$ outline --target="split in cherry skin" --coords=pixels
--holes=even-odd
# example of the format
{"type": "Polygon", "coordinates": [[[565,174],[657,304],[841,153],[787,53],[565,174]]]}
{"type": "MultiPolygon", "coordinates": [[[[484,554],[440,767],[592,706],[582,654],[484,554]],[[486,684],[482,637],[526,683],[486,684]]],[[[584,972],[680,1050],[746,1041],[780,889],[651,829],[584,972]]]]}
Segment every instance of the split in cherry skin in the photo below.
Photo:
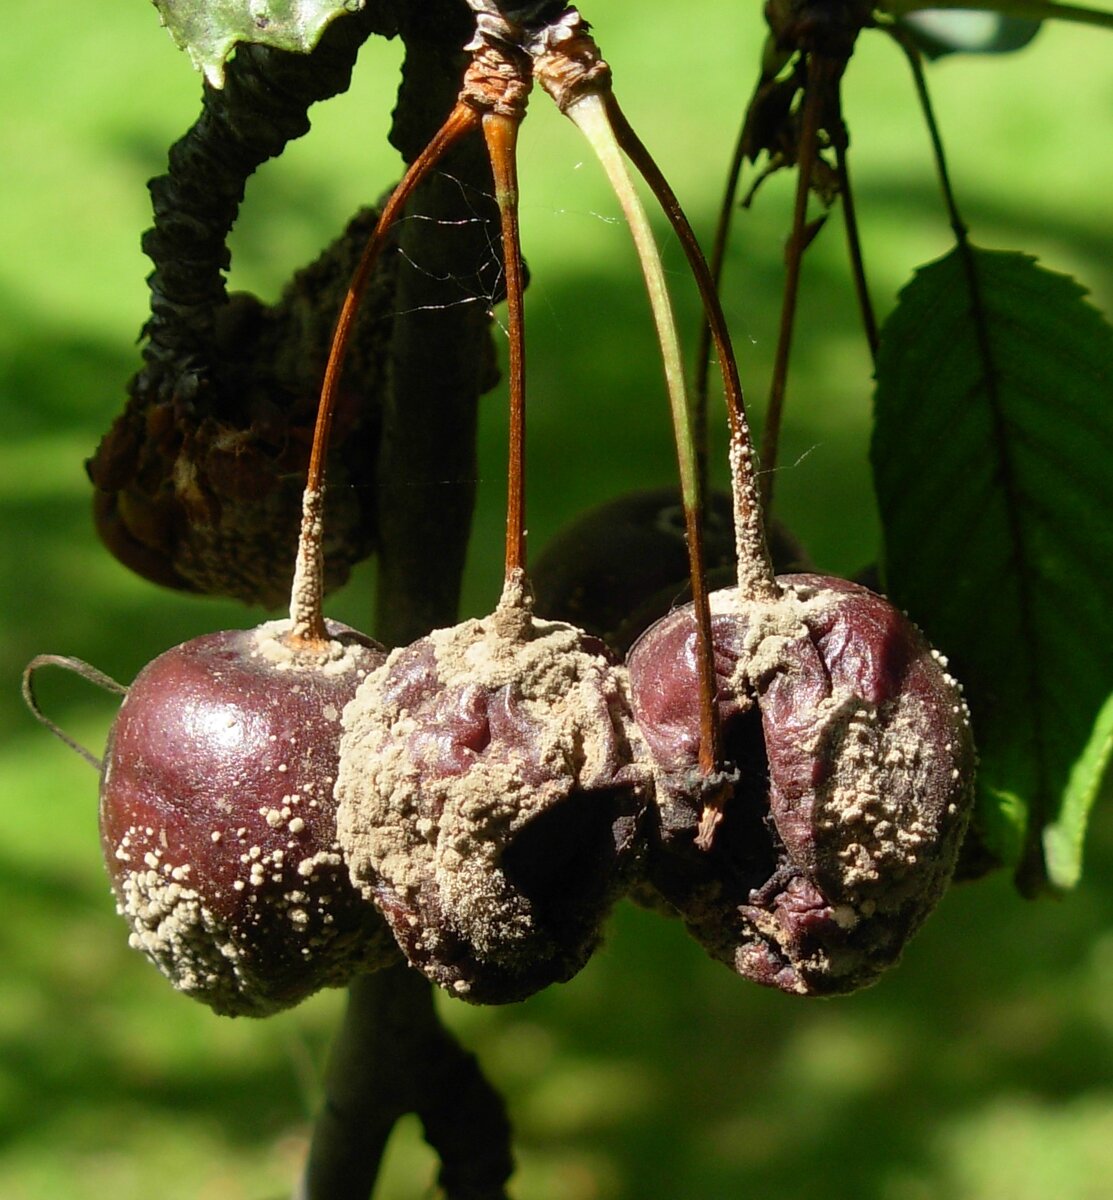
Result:
{"type": "Polygon", "coordinates": [[[850,991],[870,983],[895,959],[949,883],[971,807],[974,753],[965,704],[943,661],[911,622],[880,596],[847,581],[816,575],[779,576],[779,599],[746,602],[732,588],[712,596],[712,633],[725,764],[733,772],[709,849],[697,846],[708,783],[696,769],[699,744],[693,624],[689,609],[678,609],[645,632],[628,657],[634,712],[656,763],[656,824],[646,869],[648,879],[710,953],[749,979],[796,994],[819,995],[850,991]]]}

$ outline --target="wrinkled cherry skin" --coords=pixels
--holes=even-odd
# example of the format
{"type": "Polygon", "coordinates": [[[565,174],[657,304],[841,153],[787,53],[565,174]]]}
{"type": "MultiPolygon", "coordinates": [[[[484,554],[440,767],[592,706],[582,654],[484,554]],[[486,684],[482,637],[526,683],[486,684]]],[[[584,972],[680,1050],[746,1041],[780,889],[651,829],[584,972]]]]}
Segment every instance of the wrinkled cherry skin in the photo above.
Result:
{"type": "Polygon", "coordinates": [[[298,1002],[324,985],[340,985],[360,966],[374,965],[393,946],[380,918],[351,885],[336,842],[333,784],[337,773],[341,712],[360,682],[384,657],[382,650],[345,626],[329,623],[330,637],[348,644],[349,669],[338,671],[276,662],[260,653],[255,629],[207,634],[166,651],[143,669],[129,689],[111,731],[102,773],[100,811],[101,844],[119,906],[133,928],[132,941],[180,988],[224,1014],[265,1015],[298,1002]]]}
{"type": "Polygon", "coordinates": [[[800,994],[828,994],[862,987],[890,964],[948,884],[970,810],[975,759],[966,711],[959,689],[915,626],[883,598],[849,581],[808,574],[778,577],[779,584],[799,618],[762,639],[758,623],[770,620],[768,607],[738,605],[730,591],[713,595],[712,638],[726,768],[736,771],[710,851],[693,846],[704,797],[697,766],[699,733],[695,627],[690,608],[674,611],[644,634],[627,658],[635,716],[657,764],[658,831],[648,868],[651,884],[681,913],[705,948],[748,978],[800,994]]]}
{"type": "MultiPolygon", "coordinates": [[[[640,847],[650,777],[646,766],[634,763],[629,737],[634,728],[624,679],[603,644],[561,623],[536,622],[535,640],[554,640],[553,660],[575,660],[575,678],[567,694],[539,704],[527,669],[495,687],[482,670],[447,676],[430,637],[397,651],[364,687],[346,713],[341,772],[339,830],[355,879],[381,909],[409,962],[455,996],[478,1005],[518,1001],[581,970],[598,943],[602,920],[626,886],[640,847]],[[570,713],[573,691],[578,715],[566,725],[546,707],[570,713]],[[363,731],[352,730],[358,708],[363,731]]],[[[445,633],[482,649],[483,625],[472,621],[445,633]]]]}

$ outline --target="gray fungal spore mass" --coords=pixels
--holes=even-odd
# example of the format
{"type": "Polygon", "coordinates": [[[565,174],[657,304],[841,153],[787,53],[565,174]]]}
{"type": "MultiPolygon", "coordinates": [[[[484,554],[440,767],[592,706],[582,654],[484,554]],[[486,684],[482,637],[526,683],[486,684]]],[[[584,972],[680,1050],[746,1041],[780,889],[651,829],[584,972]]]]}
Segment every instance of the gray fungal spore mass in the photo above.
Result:
{"type": "Polygon", "coordinates": [[[336,839],[334,791],[342,710],[362,679],[384,659],[383,651],[348,628],[330,623],[328,644],[311,650],[291,650],[282,638],[290,623],[279,621],[254,629],[207,634],[167,651],[145,667],[131,686],[113,725],[102,772],[100,814],[102,847],[120,911],[131,926],[131,939],[179,989],[227,1015],[264,1016],[298,1002],[323,986],[344,984],[357,971],[395,959],[397,951],[381,918],[352,886],[336,839]]]}
{"type": "Polygon", "coordinates": [[[745,601],[732,589],[712,594],[712,636],[725,757],[736,772],[709,850],[695,845],[702,810],[697,768],[699,730],[694,621],[690,607],[673,612],[644,634],[627,659],[635,714],[656,763],[657,828],[646,869],[652,886],[677,910],[706,950],[748,978],[798,995],[834,994],[865,986],[894,961],[951,879],[972,804],[975,758],[966,706],[943,661],[909,620],[878,595],[845,580],[806,574],[779,577],[780,596],[770,601],[745,601]]]}
{"type": "Polygon", "coordinates": [[[601,644],[570,625],[501,612],[431,634],[396,652],[362,684],[345,712],[338,787],[338,835],[356,883],[379,905],[410,962],[451,993],[477,1004],[515,1001],[578,972],[597,944],[601,921],[623,888],[637,853],[649,779],[628,702],[625,675],[601,644]]]}

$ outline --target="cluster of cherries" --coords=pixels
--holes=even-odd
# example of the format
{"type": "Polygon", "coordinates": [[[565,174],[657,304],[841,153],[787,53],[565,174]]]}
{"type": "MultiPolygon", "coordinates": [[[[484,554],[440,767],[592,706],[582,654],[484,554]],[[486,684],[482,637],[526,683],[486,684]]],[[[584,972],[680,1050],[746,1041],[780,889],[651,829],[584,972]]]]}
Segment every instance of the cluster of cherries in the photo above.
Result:
{"type": "MultiPolygon", "coordinates": [[[[500,103],[481,105],[467,89],[445,129],[484,128],[502,213],[510,311],[512,452],[506,580],[497,610],[390,651],[321,617],[323,462],[343,336],[334,339],[311,459],[289,620],[197,638],[154,659],[129,687],[111,732],[101,774],[101,840],[117,900],[137,946],[181,989],[226,1014],[264,1015],[403,956],[437,985],[472,1003],[513,1002],[575,974],[594,952],[607,911],[623,893],[665,903],[708,951],[744,977],[800,995],[840,993],[868,984],[893,961],[950,880],[970,809],[975,754],[960,689],[911,621],[869,589],[812,573],[775,576],[766,549],[740,405],[732,413],[738,584],[706,595],[700,563],[692,603],[651,619],[660,580],[594,631],[537,615],[525,569],[521,503],[522,325],[512,132],[521,116],[502,68],[521,57],[492,5],[475,0],[480,32],[474,52],[487,81],[498,79],[500,103]],[[630,648],[624,660],[598,634],[618,633],[630,648]]],[[[598,92],[606,81],[573,9],[531,53],[562,58],[563,107],[572,115],[585,77],[598,92]]],[[[406,195],[452,138],[439,134],[386,206],[362,269],[363,275],[406,195]]],[[[699,505],[684,499],[689,544],[699,505]]]]}
{"type": "Polygon", "coordinates": [[[288,622],[201,637],[160,655],[138,675],[118,713],[104,763],[100,811],[104,855],[133,940],[178,987],[225,1013],[264,1015],[403,955],[457,997],[479,1003],[512,1002],[576,973],[588,961],[609,908],[624,891],[657,892],[710,953],[745,977],[798,994],[830,994],[860,988],[892,962],[949,882],[969,810],[973,754],[965,707],[945,665],[910,622],[877,594],[837,578],[802,574],[778,577],[773,600],[746,603],[733,588],[712,594],[712,631],[724,757],[714,777],[700,772],[696,628],[690,606],[676,609],[643,632],[622,666],[602,642],[572,625],[533,617],[522,591],[509,587],[494,615],[435,632],[389,655],[349,629],[330,625],[326,644],[298,649],[283,638],[288,622]],[[710,803],[718,815],[709,841],[699,836],[710,803]]]}

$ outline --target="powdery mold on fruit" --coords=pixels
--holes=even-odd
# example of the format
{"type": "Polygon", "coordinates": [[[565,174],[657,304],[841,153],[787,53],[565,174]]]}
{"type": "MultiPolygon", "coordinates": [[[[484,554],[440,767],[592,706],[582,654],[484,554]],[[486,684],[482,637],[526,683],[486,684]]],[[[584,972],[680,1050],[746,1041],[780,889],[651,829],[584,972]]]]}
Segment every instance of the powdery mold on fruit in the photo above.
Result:
{"type": "Polygon", "coordinates": [[[338,833],[356,882],[379,904],[409,960],[435,982],[472,1003],[501,1003],[520,999],[551,983],[568,979],[583,966],[598,941],[600,922],[625,885],[628,868],[637,854],[649,775],[629,706],[624,675],[598,641],[563,623],[530,619],[528,613],[501,605],[495,615],[437,631],[392,654],[384,666],[368,677],[345,712],[338,793],[338,833]]]}
{"type": "Polygon", "coordinates": [[[352,885],[336,837],[333,789],[337,768],[341,713],[361,681],[384,660],[383,650],[345,626],[328,623],[329,641],[320,648],[292,650],[283,639],[289,621],[274,621],[255,629],[212,633],[172,648],[147,665],[131,685],[111,731],[102,773],[100,811],[102,845],[120,911],[131,925],[131,944],[145,953],[176,987],[225,1014],[263,1016],[298,1002],[323,986],[345,984],[354,973],[395,960],[398,954],[383,920],[352,885]]]}
{"type": "MultiPolygon", "coordinates": [[[[626,493],[593,508],[563,527],[538,555],[530,570],[536,612],[548,618],[570,622],[601,639],[614,651],[624,655],[642,631],[691,597],[684,508],[678,488],[662,487],[626,493]]],[[[737,576],[732,499],[727,491],[711,490],[705,498],[702,522],[702,550],[709,588],[726,585],[737,576]]],[[[766,529],[774,568],[784,573],[808,569],[807,555],[787,526],[773,518],[766,529]]]]}
{"type": "Polygon", "coordinates": [[[733,588],[712,594],[712,635],[725,756],[735,771],[709,851],[694,845],[704,793],[697,772],[698,722],[694,622],[689,608],[677,610],[645,633],[628,656],[633,706],[657,766],[658,831],[647,869],[653,886],[677,909],[707,951],[750,979],[801,995],[846,992],[870,983],[893,961],[949,883],[971,807],[975,759],[967,712],[958,686],[913,624],[881,597],[852,582],[806,574],[779,577],[780,598],[745,602],[733,588]]]}

